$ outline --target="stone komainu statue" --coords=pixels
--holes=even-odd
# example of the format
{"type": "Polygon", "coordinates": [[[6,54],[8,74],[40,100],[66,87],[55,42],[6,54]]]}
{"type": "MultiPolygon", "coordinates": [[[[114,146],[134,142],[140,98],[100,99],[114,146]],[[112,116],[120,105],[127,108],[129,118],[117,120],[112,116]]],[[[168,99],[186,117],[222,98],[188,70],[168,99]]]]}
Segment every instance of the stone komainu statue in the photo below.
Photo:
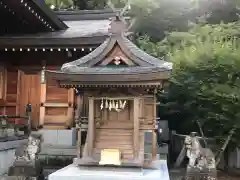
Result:
{"type": "Polygon", "coordinates": [[[188,156],[189,162],[187,167],[187,171],[185,179],[188,180],[215,180],[217,179],[216,174],[216,168],[215,157],[212,151],[208,148],[203,148],[200,143],[198,137],[196,137],[196,133],[191,133],[190,135],[185,137],[184,144],[187,152],[186,153],[187,158],[188,156]]]}
{"type": "Polygon", "coordinates": [[[41,144],[43,140],[41,134],[31,134],[28,139],[28,142],[15,150],[15,160],[12,167],[9,168],[8,175],[8,179],[16,179],[27,180],[27,179],[31,180],[42,179],[43,175],[42,174],[42,168],[40,164],[40,162],[37,156],[41,149],[41,144]]]}
{"type": "Polygon", "coordinates": [[[40,152],[41,148],[41,146],[42,138],[40,134],[31,134],[28,139],[28,143],[21,146],[17,149],[16,148],[15,155],[15,162],[29,162],[34,163],[36,160],[36,155],[40,152]]]}

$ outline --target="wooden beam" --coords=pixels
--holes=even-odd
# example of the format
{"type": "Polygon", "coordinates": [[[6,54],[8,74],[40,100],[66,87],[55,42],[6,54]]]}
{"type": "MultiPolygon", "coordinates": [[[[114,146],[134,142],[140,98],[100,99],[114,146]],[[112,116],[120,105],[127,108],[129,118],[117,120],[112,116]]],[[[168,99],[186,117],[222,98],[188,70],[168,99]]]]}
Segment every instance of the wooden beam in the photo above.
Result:
{"type": "Polygon", "coordinates": [[[60,107],[65,108],[63,107],[68,108],[69,106],[69,104],[67,103],[55,103],[49,102],[45,102],[45,104],[44,102],[42,106],[47,107],[60,107]]]}
{"type": "Polygon", "coordinates": [[[88,137],[87,141],[88,140],[87,144],[88,150],[88,156],[92,156],[93,149],[94,137],[94,127],[95,129],[94,124],[95,124],[94,121],[94,100],[93,98],[89,98],[89,108],[88,123],[88,137]]]}
{"type": "Polygon", "coordinates": [[[67,127],[67,121],[69,121],[69,117],[65,115],[44,115],[44,124],[47,123],[65,123],[67,127]]]}
{"type": "MultiPolygon", "coordinates": [[[[44,83],[40,85],[40,102],[44,104],[45,104],[46,98],[46,85],[47,87],[46,83],[44,83]]],[[[44,125],[45,113],[45,108],[44,106],[40,106],[40,112],[39,123],[40,127],[42,125],[44,125]]]]}
{"type": "Polygon", "coordinates": [[[134,156],[135,160],[139,159],[139,147],[140,149],[139,142],[140,132],[139,127],[140,129],[139,115],[140,111],[139,113],[139,98],[135,97],[133,101],[133,119],[134,123],[133,138],[134,154],[134,156]]]}

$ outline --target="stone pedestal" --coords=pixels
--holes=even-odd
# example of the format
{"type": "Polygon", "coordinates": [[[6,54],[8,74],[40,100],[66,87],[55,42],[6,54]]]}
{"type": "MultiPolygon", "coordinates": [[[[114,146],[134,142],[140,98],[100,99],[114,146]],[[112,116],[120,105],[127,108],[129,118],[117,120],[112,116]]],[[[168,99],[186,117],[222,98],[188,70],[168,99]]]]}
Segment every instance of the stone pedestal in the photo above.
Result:
{"type": "Polygon", "coordinates": [[[0,176],[8,172],[9,167],[11,167],[13,165],[14,161],[14,157],[15,149],[19,148],[21,145],[26,143],[27,141],[28,140],[23,138],[25,137],[23,137],[20,139],[16,139],[12,137],[10,137],[2,139],[0,137],[0,176]]]}
{"type": "Polygon", "coordinates": [[[32,179],[41,180],[42,178],[43,170],[41,166],[39,161],[34,162],[36,163],[32,163],[26,164],[25,162],[23,163],[19,162],[15,163],[14,164],[13,166],[9,168],[8,175],[7,179],[18,179],[20,176],[23,179],[32,179]]]}
{"type": "Polygon", "coordinates": [[[205,168],[200,170],[199,168],[195,167],[187,167],[187,171],[186,173],[185,180],[206,180],[204,179],[209,180],[217,180],[217,170],[215,169],[209,169],[205,168]]]}
{"type": "Polygon", "coordinates": [[[37,157],[37,156],[40,151],[41,144],[42,140],[42,138],[40,134],[32,134],[28,137],[28,141],[24,144],[21,145],[15,152],[14,162],[12,166],[9,168],[8,172],[8,176],[4,177],[4,179],[9,180],[11,179],[22,180],[32,179],[37,180],[42,178],[43,171],[40,162],[37,157]]]}
{"type": "Polygon", "coordinates": [[[75,180],[97,180],[101,179],[106,180],[156,180],[169,180],[169,175],[167,166],[167,162],[164,160],[160,160],[160,164],[158,169],[145,168],[133,167],[129,167],[107,166],[101,166],[97,165],[87,166],[77,166],[73,164],[70,165],[53,173],[49,175],[48,179],[51,180],[70,180],[68,179],[75,180]]]}

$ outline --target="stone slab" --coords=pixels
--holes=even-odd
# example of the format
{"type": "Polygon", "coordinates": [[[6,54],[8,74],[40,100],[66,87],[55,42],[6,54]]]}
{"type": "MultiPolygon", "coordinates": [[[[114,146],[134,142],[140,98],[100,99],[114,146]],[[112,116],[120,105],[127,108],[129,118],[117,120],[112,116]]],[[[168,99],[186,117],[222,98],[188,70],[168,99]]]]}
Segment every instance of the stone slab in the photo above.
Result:
{"type": "Polygon", "coordinates": [[[11,150],[1,151],[0,152],[0,176],[8,172],[8,168],[12,166],[14,161],[14,159],[15,149],[9,149],[11,150]]]}
{"type": "Polygon", "coordinates": [[[168,169],[166,160],[161,160],[161,163],[159,169],[150,169],[127,167],[115,167],[93,166],[82,166],[78,167],[73,164],[70,165],[51,174],[48,177],[49,180],[69,180],[67,179],[76,180],[97,180],[101,179],[108,180],[158,180],[170,180],[169,177],[168,169]]]}
{"type": "Polygon", "coordinates": [[[14,149],[20,146],[24,143],[27,143],[27,139],[22,139],[18,140],[13,140],[4,142],[0,142],[0,151],[4,151],[10,149],[14,149]]]}
{"type": "Polygon", "coordinates": [[[15,149],[22,145],[23,143],[27,143],[27,139],[23,139],[19,140],[15,140],[3,142],[0,142],[0,175],[7,173],[9,167],[13,165],[14,159],[15,149]]]}
{"type": "Polygon", "coordinates": [[[48,145],[43,145],[41,149],[41,152],[38,154],[41,156],[46,156],[44,155],[53,156],[76,156],[77,152],[77,147],[75,146],[64,146],[56,145],[52,146],[48,145]]]}
{"type": "Polygon", "coordinates": [[[76,145],[76,130],[73,128],[69,130],[51,130],[43,129],[39,130],[39,133],[41,133],[44,141],[43,140],[43,145],[50,145],[54,146],[58,145],[67,146],[72,146],[76,145]]]}

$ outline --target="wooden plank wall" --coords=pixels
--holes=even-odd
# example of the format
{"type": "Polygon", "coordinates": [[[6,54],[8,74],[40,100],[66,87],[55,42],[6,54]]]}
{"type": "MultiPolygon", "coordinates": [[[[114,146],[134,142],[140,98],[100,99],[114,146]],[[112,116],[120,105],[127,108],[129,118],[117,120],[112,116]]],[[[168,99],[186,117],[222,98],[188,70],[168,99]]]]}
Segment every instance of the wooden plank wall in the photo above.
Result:
{"type": "Polygon", "coordinates": [[[41,120],[43,124],[44,128],[51,129],[63,129],[69,127],[73,124],[74,106],[74,90],[72,89],[67,89],[61,88],[56,85],[51,83],[47,83],[46,85],[42,84],[43,88],[42,89],[42,98],[43,102],[41,102],[42,106],[41,116],[43,119],[41,120]]]}
{"type": "MultiPolygon", "coordinates": [[[[8,69],[2,68],[1,71],[1,76],[2,74],[1,81],[1,97],[0,110],[1,114],[14,115],[20,115],[19,102],[19,88],[20,88],[18,83],[19,81],[19,71],[14,69],[8,69]]],[[[8,120],[12,122],[17,121],[22,121],[18,119],[10,119],[8,120]]],[[[24,123],[23,120],[22,122],[18,122],[20,123],[24,123]]]]}
{"type": "Polygon", "coordinates": [[[16,70],[8,70],[4,73],[6,73],[5,79],[6,77],[5,83],[6,91],[5,98],[7,98],[3,101],[5,101],[5,105],[3,111],[4,114],[14,115],[19,113],[19,110],[17,104],[18,98],[17,94],[18,90],[18,71],[16,70]]]}
{"type": "MultiPolygon", "coordinates": [[[[2,72],[0,68],[0,112],[2,114],[24,115],[27,102],[28,103],[32,103],[32,108],[33,126],[37,128],[42,125],[46,125],[48,123],[60,123],[69,125],[72,124],[73,117],[74,95],[74,89],[69,90],[60,88],[50,83],[41,84],[41,70],[43,65],[54,68],[59,67],[70,60],[66,51],[56,52],[57,51],[51,52],[33,51],[25,52],[16,50],[15,52],[0,52],[0,59],[2,63],[2,69],[7,66],[12,68],[4,71],[4,79],[1,81],[1,77],[2,72]]],[[[83,55],[81,51],[74,59],[78,58],[78,57],[83,55]]]]}
{"type": "Polygon", "coordinates": [[[27,104],[31,104],[32,106],[32,126],[33,128],[37,128],[39,125],[39,118],[40,98],[40,72],[38,72],[34,74],[25,74],[25,73],[21,71],[18,73],[19,89],[19,98],[18,103],[19,107],[19,111],[21,115],[25,115],[26,110],[26,106],[27,104]]]}
{"type": "MultiPolygon", "coordinates": [[[[101,124],[96,127],[96,134],[95,138],[94,151],[96,154],[100,153],[101,149],[108,148],[120,149],[122,155],[123,161],[127,161],[130,159],[134,159],[134,152],[136,152],[135,146],[133,139],[134,135],[134,125],[133,112],[134,104],[132,100],[128,101],[127,105],[125,109],[119,113],[114,111],[110,111],[105,109],[101,111],[100,106],[101,100],[95,100],[94,114],[94,118],[96,122],[101,124]]],[[[144,154],[144,132],[149,131],[153,133],[154,142],[156,142],[155,138],[155,134],[153,130],[154,126],[154,122],[156,118],[156,103],[154,97],[142,97],[136,102],[139,106],[139,112],[135,115],[140,122],[138,136],[134,138],[137,143],[136,145],[138,148],[138,154],[135,155],[141,160],[143,160],[144,154]]],[[[152,158],[155,159],[156,157],[156,147],[153,142],[152,151],[152,158]]]]}
{"type": "MultiPolygon", "coordinates": [[[[42,85],[41,82],[41,72],[36,72],[33,74],[26,74],[20,70],[14,69],[4,69],[4,67],[1,71],[1,77],[0,81],[1,85],[0,102],[0,114],[17,115],[25,115],[26,111],[26,106],[29,102],[32,106],[32,127],[37,129],[40,125],[40,118],[41,108],[44,108],[43,121],[43,125],[52,124],[52,125],[57,124],[62,123],[61,127],[58,126],[57,128],[64,128],[72,124],[73,118],[74,94],[74,89],[66,89],[57,87],[57,85],[48,84],[42,85]],[[45,93],[40,90],[44,89],[45,86],[45,93]]],[[[19,119],[16,121],[22,121],[21,124],[24,121],[19,119]]],[[[10,119],[10,121],[14,121],[14,119],[10,119]]],[[[52,128],[56,128],[56,126],[52,128]]]]}

